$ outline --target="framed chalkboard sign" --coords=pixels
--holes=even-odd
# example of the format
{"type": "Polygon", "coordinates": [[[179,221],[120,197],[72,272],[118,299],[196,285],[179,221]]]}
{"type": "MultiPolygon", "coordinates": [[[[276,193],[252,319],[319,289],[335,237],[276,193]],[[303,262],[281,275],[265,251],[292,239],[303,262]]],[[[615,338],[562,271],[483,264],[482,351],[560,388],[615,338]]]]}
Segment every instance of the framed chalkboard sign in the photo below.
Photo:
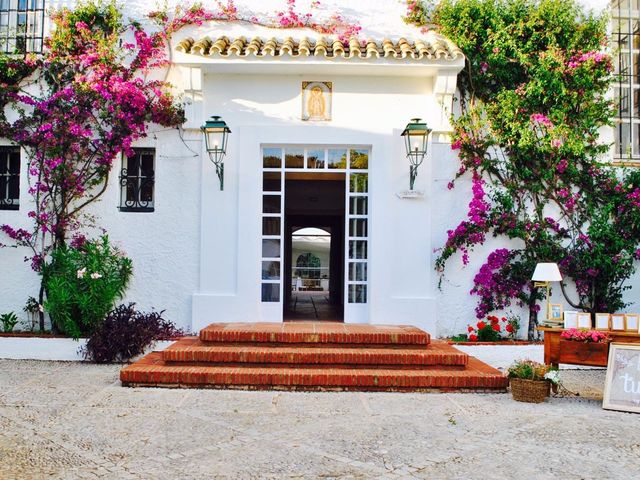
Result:
{"type": "Polygon", "coordinates": [[[613,343],[610,345],[603,403],[603,408],[612,410],[616,410],[640,413],[640,344],[613,343]]]}

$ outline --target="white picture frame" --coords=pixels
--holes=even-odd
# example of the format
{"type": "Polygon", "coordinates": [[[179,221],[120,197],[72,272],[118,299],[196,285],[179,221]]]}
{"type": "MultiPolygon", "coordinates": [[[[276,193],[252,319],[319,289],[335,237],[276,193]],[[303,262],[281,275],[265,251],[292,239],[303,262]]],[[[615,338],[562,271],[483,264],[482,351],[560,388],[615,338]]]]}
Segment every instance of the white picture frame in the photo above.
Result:
{"type": "Polygon", "coordinates": [[[586,312],[578,312],[577,317],[577,322],[578,328],[585,329],[590,329],[592,328],[591,317],[590,313],[586,312]]]}
{"type": "Polygon", "coordinates": [[[625,314],[626,326],[626,331],[638,333],[640,332],[640,314],[634,313],[625,314]]]}
{"type": "Polygon", "coordinates": [[[635,385],[640,382],[640,369],[637,367],[640,362],[640,344],[615,343],[611,343],[609,347],[609,353],[602,408],[610,410],[615,410],[629,412],[640,413],[640,392],[632,388],[628,388],[627,385],[630,381],[635,385]]]}
{"type": "Polygon", "coordinates": [[[614,331],[625,331],[626,327],[625,314],[611,314],[611,330],[614,331]]]}
{"type": "Polygon", "coordinates": [[[564,314],[564,329],[570,329],[574,328],[574,329],[578,327],[577,318],[578,311],[565,311],[564,314]]]}
{"type": "Polygon", "coordinates": [[[607,332],[610,328],[610,314],[608,313],[596,313],[595,320],[595,330],[607,330],[607,332]]]}

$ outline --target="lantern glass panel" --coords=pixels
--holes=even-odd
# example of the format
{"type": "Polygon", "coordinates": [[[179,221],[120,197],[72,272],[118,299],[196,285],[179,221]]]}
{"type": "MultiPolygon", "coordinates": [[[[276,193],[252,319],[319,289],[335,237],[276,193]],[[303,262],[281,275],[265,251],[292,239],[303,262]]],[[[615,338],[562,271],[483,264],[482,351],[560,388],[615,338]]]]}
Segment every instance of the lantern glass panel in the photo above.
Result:
{"type": "Polygon", "coordinates": [[[206,129],[207,141],[207,149],[210,151],[218,151],[224,149],[224,139],[225,133],[223,129],[217,128],[206,129]]]}
{"type": "Polygon", "coordinates": [[[422,131],[413,131],[406,136],[407,142],[408,151],[420,153],[425,153],[426,151],[427,138],[428,138],[426,131],[422,131]]]}

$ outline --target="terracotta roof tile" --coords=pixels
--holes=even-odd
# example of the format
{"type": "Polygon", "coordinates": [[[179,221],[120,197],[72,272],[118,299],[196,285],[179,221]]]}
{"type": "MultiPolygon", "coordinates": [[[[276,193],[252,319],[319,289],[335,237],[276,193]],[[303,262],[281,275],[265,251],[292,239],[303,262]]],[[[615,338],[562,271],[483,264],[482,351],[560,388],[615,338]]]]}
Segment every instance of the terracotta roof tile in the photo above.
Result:
{"type": "Polygon", "coordinates": [[[463,57],[462,51],[448,39],[434,32],[428,32],[425,37],[412,41],[402,38],[397,41],[385,39],[380,42],[371,39],[361,43],[353,37],[346,46],[338,40],[325,38],[313,40],[307,38],[295,39],[290,37],[280,40],[274,37],[266,39],[256,37],[249,40],[244,37],[230,38],[223,36],[212,39],[208,37],[197,40],[187,38],[181,41],[176,48],[180,52],[207,57],[286,57],[297,58],[301,57],[342,58],[348,59],[352,58],[371,59],[377,58],[413,60],[435,59],[454,60],[463,57]]]}

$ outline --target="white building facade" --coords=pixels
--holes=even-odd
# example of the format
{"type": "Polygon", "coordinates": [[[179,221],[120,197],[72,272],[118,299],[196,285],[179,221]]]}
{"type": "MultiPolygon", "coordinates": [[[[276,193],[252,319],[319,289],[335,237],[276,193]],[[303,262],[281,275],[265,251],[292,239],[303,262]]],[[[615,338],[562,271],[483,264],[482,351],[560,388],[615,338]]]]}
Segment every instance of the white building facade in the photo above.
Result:
{"type": "MultiPolygon", "coordinates": [[[[329,294],[324,299],[339,308],[335,319],[350,323],[413,324],[437,336],[459,333],[475,318],[476,299],[469,295],[475,270],[498,244],[488,244],[477,250],[476,261],[463,269],[459,259],[452,259],[441,291],[434,268],[436,250],[446,242],[446,232],[466,216],[470,185],[462,180],[451,192],[445,187],[459,166],[451,147],[449,118],[457,80],[465,58],[455,45],[433,32],[423,33],[402,23],[403,6],[380,0],[348,2],[354,11],[362,11],[363,38],[373,38],[373,43],[342,50],[313,31],[273,29],[244,23],[213,22],[180,30],[172,41],[168,78],[187,102],[187,121],[181,130],[151,130],[148,137],[136,144],[136,157],[116,162],[108,190],[93,211],[110,236],[134,261],[134,278],[124,301],[136,301],[140,308],[163,310],[178,326],[196,331],[213,322],[284,321],[290,313],[293,292],[292,235],[303,227],[323,229],[331,235],[329,294]],[[411,118],[421,118],[433,129],[428,155],[418,174],[413,192],[409,190],[409,166],[401,133],[411,118]],[[207,154],[200,126],[212,115],[221,116],[231,130],[224,166],[224,189],[207,154]],[[136,185],[135,195],[121,188],[122,177],[136,185]],[[320,88],[321,100],[310,100],[314,86],[320,88]]],[[[26,251],[0,248],[0,312],[21,310],[28,296],[38,293],[39,279],[23,261],[26,251]]],[[[0,223],[28,227],[27,161],[22,151],[19,173],[19,198],[13,209],[0,209],[0,223]]],[[[127,13],[142,17],[146,2],[126,2],[127,13]]],[[[323,2],[324,8],[339,10],[345,2],[323,2]]],[[[260,3],[259,9],[281,7],[284,2],[260,3]]],[[[257,8],[255,2],[238,3],[241,8],[257,8]]],[[[7,156],[11,150],[10,142],[0,142],[7,156]]]]}

